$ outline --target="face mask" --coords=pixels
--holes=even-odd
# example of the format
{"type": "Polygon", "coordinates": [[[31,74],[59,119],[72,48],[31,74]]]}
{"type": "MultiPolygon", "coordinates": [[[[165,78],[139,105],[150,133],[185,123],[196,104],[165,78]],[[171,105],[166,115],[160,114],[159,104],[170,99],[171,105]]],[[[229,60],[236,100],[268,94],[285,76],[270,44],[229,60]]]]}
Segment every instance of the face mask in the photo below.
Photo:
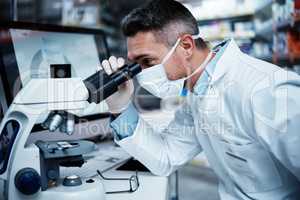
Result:
{"type": "MultiPolygon", "coordinates": [[[[196,73],[203,69],[207,64],[209,62],[212,55],[212,52],[208,55],[204,62],[190,75],[186,77],[182,78],[178,80],[169,80],[166,74],[165,70],[164,65],[175,51],[178,45],[179,45],[180,39],[178,39],[174,46],[172,48],[167,54],[163,60],[161,64],[155,65],[149,68],[144,69],[143,71],[136,76],[139,83],[139,84],[149,92],[155,96],[164,99],[171,97],[176,97],[180,96],[183,92],[185,80],[189,79],[191,77],[196,73]]],[[[193,39],[197,39],[200,38],[200,35],[196,35],[198,36],[193,36],[193,39]]]]}

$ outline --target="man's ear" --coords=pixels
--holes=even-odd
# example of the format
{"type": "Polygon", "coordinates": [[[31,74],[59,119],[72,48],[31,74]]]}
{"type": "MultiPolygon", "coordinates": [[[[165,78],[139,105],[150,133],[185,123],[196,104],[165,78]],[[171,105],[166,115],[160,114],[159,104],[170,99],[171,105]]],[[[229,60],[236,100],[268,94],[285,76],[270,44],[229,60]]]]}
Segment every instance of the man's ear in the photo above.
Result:
{"type": "Polygon", "coordinates": [[[195,47],[195,42],[191,35],[187,34],[186,34],[181,37],[181,41],[179,45],[180,45],[182,49],[183,47],[184,53],[184,55],[187,57],[191,57],[192,55],[192,53],[195,47]]]}

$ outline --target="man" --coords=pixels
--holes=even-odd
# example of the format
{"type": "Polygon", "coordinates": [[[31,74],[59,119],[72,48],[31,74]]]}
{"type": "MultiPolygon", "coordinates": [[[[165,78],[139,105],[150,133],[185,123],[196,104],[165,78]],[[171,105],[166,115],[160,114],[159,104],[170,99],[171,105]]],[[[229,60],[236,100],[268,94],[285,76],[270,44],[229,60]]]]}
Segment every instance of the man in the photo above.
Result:
{"type": "MultiPolygon", "coordinates": [[[[183,91],[188,90],[186,101],[176,113],[174,119],[165,131],[158,133],[141,118],[130,101],[134,85],[130,82],[120,88],[119,92],[113,95],[106,100],[114,117],[111,126],[116,136],[116,142],[130,154],[147,166],[156,175],[168,175],[190,160],[202,151],[206,154],[210,164],[219,178],[219,191],[221,199],[227,200],[236,199],[252,199],[267,200],[300,199],[300,77],[294,73],[285,71],[274,65],[251,57],[241,52],[233,39],[225,41],[211,51],[200,37],[196,20],[184,6],[173,0],[154,0],[144,6],[133,11],[123,20],[122,27],[123,33],[127,37],[128,59],[141,65],[143,70],[137,77],[139,83],[147,90],[158,97],[165,98],[178,95],[183,91]]],[[[101,64],[108,75],[124,64],[124,59],[112,57],[101,64]]]]}

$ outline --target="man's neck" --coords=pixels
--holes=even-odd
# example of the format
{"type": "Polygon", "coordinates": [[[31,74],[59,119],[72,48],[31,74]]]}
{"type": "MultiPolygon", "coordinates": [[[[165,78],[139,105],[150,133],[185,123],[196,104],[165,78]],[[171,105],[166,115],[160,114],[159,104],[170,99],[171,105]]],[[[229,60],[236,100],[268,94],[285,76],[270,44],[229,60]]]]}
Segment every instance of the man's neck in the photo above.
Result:
{"type": "MultiPolygon", "coordinates": [[[[210,50],[211,49],[207,49],[203,50],[199,50],[195,52],[195,54],[192,59],[191,62],[192,73],[199,68],[202,63],[206,60],[207,56],[209,56],[210,50]]],[[[193,75],[193,76],[186,80],[187,88],[191,91],[193,91],[193,89],[200,77],[204,71],[206,66],[203,66],[203,68],[193,75]]],[[[214,55],[209,59],[211,60],[214,56],[214,55]]]]}

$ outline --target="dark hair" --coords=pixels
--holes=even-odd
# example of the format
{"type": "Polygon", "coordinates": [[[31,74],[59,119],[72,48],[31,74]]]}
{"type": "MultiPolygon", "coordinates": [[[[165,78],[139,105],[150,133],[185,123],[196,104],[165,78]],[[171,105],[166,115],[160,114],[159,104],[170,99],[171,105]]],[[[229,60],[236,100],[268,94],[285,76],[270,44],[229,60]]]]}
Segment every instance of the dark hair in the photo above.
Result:
{"type": "MultiPolygon", "coordinates": [[[[197,21],[195,18],[187,8],[180,3],[174,0],[153,0],[141,7],[135,9],[124,18],[121,25],[123,33],[126,37],[131,37],[135,35],[140,32],[146,32],[151,31],[156,34],[157,38],[169,45],[173,45],[178,37],[183,34],[199,35],[199,30],[197,21]]],[[[196,40],[196,46],[201,49],[207,48],[206,43],[201,38],[196,40]]]]}

